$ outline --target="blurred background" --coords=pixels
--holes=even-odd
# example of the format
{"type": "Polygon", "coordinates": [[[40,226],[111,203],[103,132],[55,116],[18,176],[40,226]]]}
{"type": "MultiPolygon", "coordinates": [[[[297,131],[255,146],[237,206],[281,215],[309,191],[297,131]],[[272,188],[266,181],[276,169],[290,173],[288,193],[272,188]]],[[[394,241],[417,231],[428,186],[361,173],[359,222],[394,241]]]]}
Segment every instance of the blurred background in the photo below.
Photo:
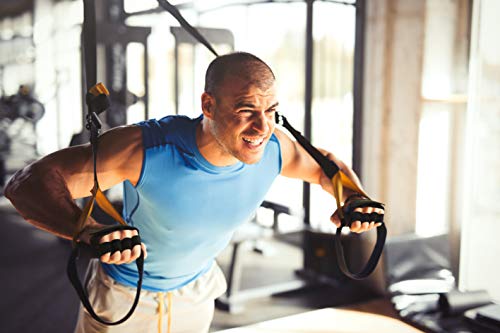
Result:
{"type": "MultiPolygon", "coordinates": [[[[323,307],[345,308],[384,315],[406,322],[425,331],[439,332],[478,331],[475,315],[463,311],[500,300],[499,266],[500,203],[500,21],[500,2],[495,0],[327,0],[279,1],[200,0],[194,1],[171,1],[214,46],[220,55],[234,50],[252,52],[270,65],[277,77],[280,112],[315,145],[331,151],[356,170],[371,197],[386,204],[387,241],[384,256],[374,274],[365,281],[346,280],[337,268],[333,243],[335,227],[328,221],[336,202],[318,187],[279,177],[253,220],[243,225],[218,259],[231,286],[226,294],[218,300],[212,331],[254,323],[323,307]]],[[[16,170],[57,149],[88,142],[85,121],[82,45],[83,2],[78,0],[0,0],[0,185],[4,185],[16,170]]],[[[205,70],[214,56],[191,37],[153,0],[96,0],[98,79],[110,89],[112,106],[102,117],[105,129],[174,114],[198,117],[205,70]]],[[[4,236],[0,245],[3,266],[0,272],[0,332],[71,332],[76,319],[79,301],[64,275],[71,244],[28,225],[3,196],[0,200],[0,220],[4,236]]],[[[348,261],[353,270],[361,268],[373,250],[376,234],[343,234],[348,261]]],[[[118,206],[121,199],[121,185],[107,193],[118,206]]],[[[479,326],[479,333],[492,328],[479,326]]]]}

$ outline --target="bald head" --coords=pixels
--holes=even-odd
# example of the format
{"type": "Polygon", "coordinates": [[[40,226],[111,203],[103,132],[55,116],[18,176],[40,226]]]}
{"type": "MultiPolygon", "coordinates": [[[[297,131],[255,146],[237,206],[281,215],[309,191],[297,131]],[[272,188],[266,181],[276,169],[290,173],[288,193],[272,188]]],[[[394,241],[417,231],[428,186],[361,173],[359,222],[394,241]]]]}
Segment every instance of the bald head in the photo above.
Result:
{"type": "Polygon", "coordinates": [[[205,80],[205,92],[210,94],[216,96],[220,93],[219,89],[222,85],[225,79],[232,77],[238,78],[248,83],[248,85],[253,85],[262,90],[268,90],[274,83],[275,77],[270,67],[263,61],[257,57],[249,53],[243,52],[236,52],[218,57],[211,62],[207,70],[205,80]]]}

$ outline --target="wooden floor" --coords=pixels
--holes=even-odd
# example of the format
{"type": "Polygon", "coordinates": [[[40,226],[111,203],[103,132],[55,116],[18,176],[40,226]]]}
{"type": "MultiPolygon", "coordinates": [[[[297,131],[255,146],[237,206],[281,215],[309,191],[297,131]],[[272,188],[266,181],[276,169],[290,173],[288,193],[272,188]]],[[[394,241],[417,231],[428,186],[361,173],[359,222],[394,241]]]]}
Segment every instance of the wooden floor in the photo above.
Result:
{"type": "Polygon", "coordinates": [[[371,300],[370,301],[364,302],[357,304],[350,305],[343,307],[338,308],[353,310],[357,311],[370,313],[377,314],[397,319],[400,319],[390,300],[383,298],[371,300]]]}

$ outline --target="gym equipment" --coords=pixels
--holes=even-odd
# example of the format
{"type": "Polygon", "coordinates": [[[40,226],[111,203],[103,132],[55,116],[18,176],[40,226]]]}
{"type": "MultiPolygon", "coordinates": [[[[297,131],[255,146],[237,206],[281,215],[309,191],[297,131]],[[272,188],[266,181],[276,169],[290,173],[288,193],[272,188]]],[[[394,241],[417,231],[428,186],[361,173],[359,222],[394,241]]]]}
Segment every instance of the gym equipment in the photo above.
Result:
{"type": "Polygon", "coordinates": [[[0,186],[3,186],[7,177],[19,169],[39,158],[36,141],[36,124],[45,115],[45,108],[43,104],[33,96],[31,88],[27,85],[21,85],[17,93],[11,96],[4,96],[0,97],[0,186]]]}

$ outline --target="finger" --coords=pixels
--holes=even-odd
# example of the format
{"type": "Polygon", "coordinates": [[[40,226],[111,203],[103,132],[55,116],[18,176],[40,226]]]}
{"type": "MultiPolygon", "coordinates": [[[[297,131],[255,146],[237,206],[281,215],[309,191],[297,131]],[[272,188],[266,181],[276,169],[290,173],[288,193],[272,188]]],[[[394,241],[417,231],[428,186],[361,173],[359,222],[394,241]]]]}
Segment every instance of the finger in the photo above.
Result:
{"type": "MultiPolygon", "coordinates": [[[[115,251],[114,253],[108,252],[101,256],[101,260],[108,263],[113,263],[117,261],[119,259],[120,253],[119,251],[115,251]]],[[[109,234],[103,236],[100,241],[101,244],[105,242],[110,242],[117,239],[121,239],[121,235],[120,231],[116,231],[109,234]]]]}
{"type": "Polygon", "coordinates": [[[144,254],[144,259],[148,258],[147,257],[147,248],[145,244],[143,243],[141,243],[141,248],[144,254]]]}
{"type": "MultiPolygon", "coordinates": [[[[123,249],[121,253],[121,258],[119,262],[116,263],[118,264],[130,263],[135,260],[133,257],[132,249],[123,249]]],[[[138,234],[136,230],[123,230],[122,233],[122,240],[126,238],[131,238],[136,235],[138,234]]]]}
{"type": "Polygon", "coordinates": [[[105,263],[109,263],[109,262],[111,255],[108,251],[107,253],[103,254],[100,258],[101,262],[105,263]]]}
{"type": "Polygon", "coordinates": [[[118,264],[129,263],[130,261],[131,256],[132,252],[131,249],[124,249],[126,250],[122,250],[120,259],[119,260],[116,264],[118,264]]]}
{"type": "Polygon", "coordinates": [[[368,229],[370,230],[374,228],[375,224],[375,223],[373,220],[372,223],[371,221],[368,229]]]}
{"type": "Polygon", "coordinates": [[[374,208],[374,211],[375,213],[383,215],[384,213],[384,209],[378,208],[374,208]]]}
{"type": "Polygon", "coordinates": [[[379,222],[374,225],[377,227],[378,227],[382,225],[383,224],[379,222]]]}
{"type": "Polygon", "coordinates": [[[334,213],[330,218],[331,222],[333,222],[338,229],[341,225],[341,223],[340,219],[337,214],[334,213]]]}
{"type": "Polygon", "coordinates": [[[140,256],[141,252],[141,246],[139,245],[135,245],[132,250],[131,259],[130,257],[130,262],[135,261],[140,256]]]}
{"type": "Polygon", "coordinates": [[[366,231],[370,225],[371,224],[367,222],[363,222],[359,228],[358,233],[361,233],[366,231]]]}
{"type": "Polygon", "coordinates": [[[361,228],[361,222],[359,221],[353,221],[355,222],[351,223],[350,229],[353,233],[354,232],[358,233],[361,228]]]}
{"type": "Polygon", "coordinates": [[[116,251],[112,253],[108,262],[108,263],[112,264],[116,264],[120,261],[121,257],[121,253],[120,251],[116,251]]]}
{"type": "MultiPolygon", "coordinates": [[[[101,261],[105,263],[109,263],[110,258],[111,254],[112,253],[106,252],[108,253],[103,254],[100,258],[101,261]]],[[[102,236],[99,241],[100,244],[107,242],[108,242],[112,239],[111,238],[110,234],[105,234],[107,235],[102,236]]]]}
{"type": "Polygon", "coordinates": [[[133,230],[123,230],[121,233],[121,239],[130,238],[131,238],[133,234],[132,231],[133,230]]]}

